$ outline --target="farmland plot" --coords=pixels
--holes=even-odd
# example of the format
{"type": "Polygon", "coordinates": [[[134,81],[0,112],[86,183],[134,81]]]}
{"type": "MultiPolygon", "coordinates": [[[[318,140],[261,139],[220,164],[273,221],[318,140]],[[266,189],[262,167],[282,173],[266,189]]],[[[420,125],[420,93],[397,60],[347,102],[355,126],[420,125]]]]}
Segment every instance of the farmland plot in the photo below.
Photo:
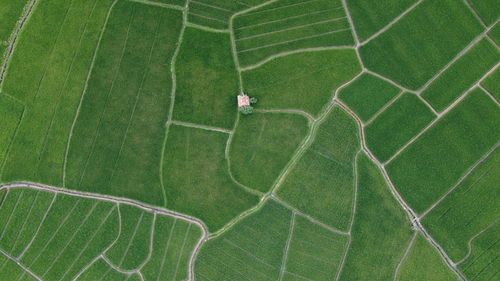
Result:
{"type": "Polygon", "coordinates": [[[0,170],[4,162],[13,138],[23,115],[24,110],[24,106],[10,97],[4,94],[0,94],[0,125],[2,129],[0,132],[0,170]]]}
{"type": "Polygon", "coordinates": [[[241,66],[247,66],[257,63],[275,54],[309,48],[352,46],[353,40],[349,23],[340,0],[309,0],[305,1],[293,0],[281,0],[237,16],[234,20],[233,29],[235,37],[236,50],[241,66]]]}
{"type": "Polygon", "coordinates": [[[132,274],[128,275],[128,274],[121,273],[115,270],[107,263],[102,259],[100,259],[95,262],[79,276],[76,280],[81,281],[107,280],[120,281],[139,281],[141,280],[138,274],[132,274]]]}
{"type": "Polygon", "coordinates": [[[30,0],[11,0],[9,1],[2,1],[0,4],[0,19],[2,19],[0,22],[0,65],[2,65],[7,45],[10,43],[10,40],[16,24],[19,19],[23,14],[23,10],[26,6],[30,0]]]}
{"type": "Polygon", "coordinates": [[[494,0],[469,0],[470,3],[473,9],[478,12],[478,13],[481,18],[485,23],[485,24],[489,25],[493,23],[497,20],[498,20],[500,16],[500,12],[498,10],[498,4],[499,3],[494,0]]]}
{"type": "Polygon", "coordinates": [[[495,98],[497,102],[500,101],[500,69],[497,68],[496,70],[485,79],[483,80],[481,84],[485,89],[487,91],[495,98]]]}

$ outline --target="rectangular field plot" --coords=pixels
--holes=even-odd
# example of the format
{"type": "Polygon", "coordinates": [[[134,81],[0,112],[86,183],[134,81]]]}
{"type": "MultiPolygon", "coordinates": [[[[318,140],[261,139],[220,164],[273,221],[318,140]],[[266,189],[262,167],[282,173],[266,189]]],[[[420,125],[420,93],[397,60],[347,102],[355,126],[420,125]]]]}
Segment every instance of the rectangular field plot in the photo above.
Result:
{"type": "Polygon", "coordinates": [[[365,127],[366,139],[368,146],[375,156],[383,163],[387,160],[400,148],[429,124],[435,117],[431,110],[416,96],[412,94],[405,93],[389,107],[373,120],[374,121],[365,127]]]}
{"type": "Polygon", "coordinates": [[[171,92],[171,74],[168,70],[177,42],[182,21],[182,14],[179,10],[167,9],[126,1],[119,1],[113,9],[100,45],[87,90],[83,99],[73,132],[68,154],[66,174],[66,186],[70,188],[96,192],[135,199],[157,205],[164,205],[159,173],[162,150],[171,92]]]}
{"type": "Polygon", "coordinates": [[[422,223],[433,237],[443,248],[452,260],[457,262],[465,258],[468,252],[468,242],[473,237],[492,224],[498,221],[500,206],[498,199],[500,193],[497,187],[500,180],[500,151],[496,150],[486,160],[477,166],[467,178],[463,181],[442,201],[423,218],[422,223]]]}
{"type": "Polygon", "coordinates": [[[18,102],[7,96],[3,94],[0,94],[0,135],[0,179],[2,174],[2,170],[1,169],[6,158],[7,153],[16,132],[24,111],[24,106],[18,102]]]}
{"type": "Polygon", "coordinates": [[[500,15],[500,13],[498,7],[498,2],[495,0],[469,0],[468,2],[470,3],[472,7],[479,15],[482,20],[488,25],[492,24],[493,23],[499,19],[500,15]]]}
{"type": "MultiPolygon", "coordinates": [[[[13,31],[16,24],[23,12],[23,9],[30,0],[10,0],[8,1],[2,1],[0,4],[0,18],[2,19],[0,22],[0,45],[5,46],[8,41],[12,31],[13,31]]],[[[0,52],[0,62],[3,55],[3,52],[0,52]]]]}
{"type": "Polygon", "coordinates": [[[485,79],[481,82],[481,84],[485,89],[487,91],[495,98],[497,102],[500,101],[500,70],[498,67],[496,70],[485,79]]]}
{"type": "Polygon", "coordinates": [[[5,256],[1,253],[0,254],[0,280],[8,280],[31,281],[36,281],[37,279],[30,275],[26,273],[26,271],[13,261],[5,256]]]}
{"type": "Polygon", "coordinates": [[[410,89],[417,89],[430,79],[472,41],[482,30],[481,25],[463,1],[449,0],[428,0],[423,2],[383,33],[360,48],[360,53],[367,68],[391,79],[410,89]]]}
{"type": "Polygon", "coordinates": [[[467,170],[497,143],[500,136],[500,109],[486,94],[479,89],[475,89],[470,93],[454,108],[444,116],[385,167],[395,186],[411,207],[418,213],[422,212],[441,197],[467,170]]]}
{"type": "Polygon", "coordinates": [[[9,151],[2,177],[4,181],[27,180],[41,182],[58,186],[62,186],[62,173],[68,138],[91,64],[92,58],[112,0],[92,0],[70,1],[62,0],[39,0],[28,21],[23,27],[23,31],[17,39],[16,50],[13,55],[3,85],[3,92],[13,96],[26,105],[26,111],[16,136],[9,151]]]}
{"type": "Polygon", "coordinates": [[[331,1],[327,0],[308,0],[304,1],[292,0],[285,0],[276,2],[240,15],[235,17],[233,26],[235,37],[237,53],[242,66],[247,66],[263,60],[275,54],[306,48],[340,46],[351,46],[353,42],[349,23],[340,0],[331,1]]]}
{"type": "Polygon", "coordinates": [[[436,110],[441,111],[443,110],[481,78],[486,73],[497,64],[500,58],[500,54],[496,46],[486,39],[482,39],[471,49],[463,56],[454,63],[444,72],[422,93],[422,97],[428,101],[436,110]]]}

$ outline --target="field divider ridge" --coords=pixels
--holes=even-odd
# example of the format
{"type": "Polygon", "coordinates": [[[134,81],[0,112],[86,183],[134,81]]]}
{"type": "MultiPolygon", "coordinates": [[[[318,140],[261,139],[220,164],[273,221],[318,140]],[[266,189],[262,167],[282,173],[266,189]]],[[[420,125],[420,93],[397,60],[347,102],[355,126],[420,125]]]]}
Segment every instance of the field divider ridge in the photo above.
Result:
{"type": "Polygon", "coordinates": [[[25,266],[16,259],[12,257],[7,253],[4,250],[0,249],[0,253],[5,257],[13,262],[21,268],[24,272],[29,274],[32,277],[38,281],[44,281],[25,266]]]}

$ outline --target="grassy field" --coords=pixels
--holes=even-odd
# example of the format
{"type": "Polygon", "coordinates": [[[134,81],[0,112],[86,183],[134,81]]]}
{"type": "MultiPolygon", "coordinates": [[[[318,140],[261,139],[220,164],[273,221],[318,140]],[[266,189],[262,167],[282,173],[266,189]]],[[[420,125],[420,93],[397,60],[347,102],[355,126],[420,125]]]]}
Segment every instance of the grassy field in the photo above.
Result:
{"type": "Polygon", "coordinates": [[[351,0],[347,2],[348,4],[348,8],[354,23],[354,26],[360,40],[365,40],[381,29],[402,13],[418,0],[385,0],[373,1],[351,0]]]}
{"type": "Polygon", "coordinates": [[[138,274],[133,274],[129,275],[116,271],[107,263],[103,259],[99,259],[94,263],[75,280],[82,281],[92,281],[99,280],[128,281],[141,281],[141,280],[138,274]]]}
{"type": "Polygon", "coordinates": [[[308,123],[307,119],[299,115],[295,115],[283,113],[257,113],[250,116],[241,116],[232,141],[230,151],[231,171],[237,181],[249,187],[262,192],[267,192],[300,145],[308,132],[308,123]]]}
{"type": "Polygon", "coordinates": [[[365,127],[366,139],[368,146],[372,152],[381,162],[385,162],[400,148],[427,126],[435,117],[431,110],[416,96],[412,94],[405,93],[389,107],[384,111],[371,123],[365,127]]]}
{"type": "Polygon", "coordinates": [[[9,39],[14,29],[17,22],[21,16],[24,8],[28,2],[28,0],[12,0],[8,1],[3,1],[0,4],[0,19],[2,19],[0,22],[0,65],[3,60],[4,52],[9,41],[9,39]]]}
{"type": "Polygon", "coordinates": [[[500,243],[498,238],[500,234],[500,224],[497,223],[495,226],[487,230],[474,240],[471,242],[471,254],[464,262],[459,265],[459,268],[469,280],[480,281],[491,281],[497,279],[498,269],[500,266],[500,261],[498,258],[498,254],[500,251],[500,243]]]}
{"type": "Polygon", "coordinates": [[[283,280],[331,280],[332,276],[336,275],[347,243],[348,237],[334,233],[298,215],[296,215],[285,266],[285,272],[283,280]]]}
{"type": "Polygon", "coordinates": [[[238,76],[231,52],[230,38],[228,34],[208,32],[192,28],[186,28],[179,54],[176,60],[176,75],[177,83],[173,119],[181,121],[231,129],[236,117],[236,95],[239,94],[238,76]]]}
{"type": "Polygon", "coordinates": [[[118,3],[113,9],[96,61],[73,132],[67,160],[66,186],[70,188],[96,192],[135,199],[157,205],[163,205],[159,171],[162,150],[171,92],[171,75],[168,71],[170,60],[174,52],[182,20],[180,11],[168,9],[163,9],[132,2],[124,1],[118,3]]]}
{"type": "Polygon", "coordinates": [[[455,275],[447,266],[442,259],[439,254],[422,235],[418,235],[408,255],[404,259],[398,273],[396,281],[413,281],[417,280],[436,281],[455,281],[458,279],[455,275]]]}
{"type": "Polygon", "coordinates": [[[475,9],[478,13],[482,20],[488,25],[489,25],[493,23],[497,20],[498,20],[500,16],[500,12],[498,10],[498,4],[499,3],[494,0],[469,0],[469,1],[472,5],[473,9],[475,9]]]}
{"type": "Polygon", "coordinates": [[[496,46],[492,44],[489,40],[484,39],[479,42],[463,56],[453,64],[444,72],[422,93],[422,97],[428,101],[437,111],[442,111],[475,83],[493,67],[497,64],[500,59],[500,54],[496,46]]]}
{"type": "Polygon", "coordinates": [[[277,192],[277,196],[301,211],[330,226],[346,231],[350,223],[354,196],[354,179],[353,168],[355,155],[359,149],[358,131],[355,121],[338,107],[333,110],[325,121],[320,126],[314,141],[289,174],[277,192]]]}
{"type": "Polygon", "coordinates": [[[265,280],[278,280],[286,243],[289,232],[292,212],[270,199],[263,207],[253,214],[243,219],[236,225],[218,237],[207,242],[202,247],[195,264],[196,280],[216,280],[220,281],[227,280],[252,280],[256,281],[265,280]]]}
{"type": "Polygon", "coordinates": [[[210,231],[216,231],[235,217],[258,202],[258,197],[247,192],[231,180],[228,173],[224,153],[228,135],[222,133],[193,128],[172,125],[169,130],[163,162],[163,178],[168,208],[200,218],[206,223],[210,231]]]}
{"type": "Polygon", "coordinates": [[[386,104],[395,97],[400,91],[397,87],[389,83],[370,74],[366,73],[360,76],[352,83],[340,91],[339,98],[343,101],[359,116],[361,120],[366,122],[372,117],[386,104]]]}
{"type": "Polygon", "coordinates": [[[388,30],[367,44],[361,47],[360,52],[366,67],[397,82],[410,89],[417,89],[430,79],[482,31],[481,25],[468,8],[463,1],[449,0],[426,0],[405,16],[388,30]]]}
{"type": "Polygon", "coordinates": [[[470,167],[498,142],[500,133],[497,129],[500,125],[500,110],[488,96],[480,90],[476,89],[470,93],[465,99],[448,113],[397,157],[387,166],[387,171],[397,189],[408,203],[417,213],[421,213],[446,192],[464,173],[470,167]]]}
{"type": "Polygon", "coordinates": [[[331,100],[335,89],[352,78],[361,70],[354,50],[327,50],[325,51],[303,52],[277,58],[255,69],[242,72],[245,92],[249,95],[257,97],[259,101],[258,107],[262,108],[301,109],[317,117],[322,108],[331,100]]]}
{"type": "Polygon", "coordinates": [[[490,93],[495,97],[497,101],[500,101],[500,70],[498,69],[497,69],[484,80],[482,81],[481,85],[490,93]]]}
{"type": "Polygon", "coordinates": [[[358,158],[358,188],[357,209],[354,219],[354,223],[352,231],[352,240],[340,280],[378,280],[382,281],[391,280],[397,265],[401,259],[412,235],[410,222],[402,209],[392,195],[379,169],[362,153],[358,158]]]}
{"type": "Polygon", "coordinates": [[[24,110],[24,106],[10,97],[5,95],[0,94],[0,128],[3,128],[0,132],[0,178],[2,174],[1,170],[10,146],[22,117],[24,110]]]}
{"type": "Polygon", "coordinates": [[[340,0],[323,0],[301,1],[295,0],[282,0],[237,16],[234,21],[234,30],[237,53],[242,66],[250,65],[263,60],[275,54],[304,48],[338,46],[352,46],[353,42],[350,27],[340,0]]]}
{"type": "Polygon", "coordinates": [[[13,55],[3,85],[3,92],[13,96],[25,104],[25,115],[10,149],[2,176],[3,181],[28,180],[61,186],[63,165],[68,137],[90,67],[93,54],[110,5],[112,0],[98,1],[93,0],[71,1],[58,0],[50,1],[40,0],[17,40],[16,50],[13,55]]]}
{"type": "Polygon", "coordinates": [[[475,235],[493,223],[498,219],[500,204],[497,199],[500,194],[499,190],[493,187],[500,181],[500,154],[498,150],[482,163],[450,194],[421,221],[429,232],[443,248],[452,260],[457,262],[462,259],[467,255],[468,249],[467,242],[475,235]]]}

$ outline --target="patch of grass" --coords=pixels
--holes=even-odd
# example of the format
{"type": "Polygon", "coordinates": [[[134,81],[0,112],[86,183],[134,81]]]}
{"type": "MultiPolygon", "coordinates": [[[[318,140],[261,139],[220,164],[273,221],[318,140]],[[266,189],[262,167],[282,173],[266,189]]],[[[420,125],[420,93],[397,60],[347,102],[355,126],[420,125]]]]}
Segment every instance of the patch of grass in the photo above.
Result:
{"type": "Polygon", "coordinates": [[[415,0],[382,0],[376,1],[350,0],[347,5],[354,23],[354,26],[360,40],[365,40],[388,24],[417,1],[415,0]]]}
{"type": "Polygon", "coordinates": [[[164,184],[167,200],[167,207],[171,209],[197,217],[203,220],[211,232],[216,231],[239,214],[257,203],[260,198],[245,191],[230,179],[224,154],[228,135],[223,133],[193,128],[172,125],[169,130],[164,157],[163,170],[164,184]]]}
{"type": "Polygon", "coordinates": [[[358,186],[357,209],[352,230],[352,241],[344,265],[340,280],[391,280],[397,265],[401,259],[412,235],[410,222],[402,209],[392,195],[381,173],[365,154],[361,154],[358,158],[358,186]]]}
{"type": "Polygon", "coordinates": [[[500,243],[498,238],[500,234],[500,224],[497,223],[496,225],[488,230],[472,241],[471,254],[463,263],[459,265],[459,268],[469,280],[480,281],[487,281],[496,280],[495,277],[498,273],[498,269],[500,266],[500,261],[498,258],[498,254],[500,251],[500,243]]]}
{"type": "Polygon", "coordinates": [[[500,194],[499,190],[493,187],[500,181],[500,154],[497,150],[487,159],[477,167],[464,181],[424,218],[422,222],[431,235],[443,248],[452,260],[456,262],[465,257],[468,251],[467,243],[473,236],[493,223],[498,219],[498,211],[500,204],[496,199],[500,194]]]}
{"type": "Polygon", "coordinates": [[[106,29],[74,130],[69,151],[66,177],[67,181],[66,186],[70,188],[130,198],[157,205],[163,205],[159,168],[167,118],[171,91],[171,75],[168,70],[176,45],[182,21],[182,12],[171,9],[162,9],[152,6],[126,1],[117,3],[113,10],[106,29]]]}
{"type": "Polygon", "coordinates": [[[423,2],[385,32],[359,49],[366,67],[391,79],[410,89],[417,89],[430,79],[482,31],[482,27],[463,1],[449,0],[428,0],[423,2]]]}
{"type": "Polygon", "coordinates": [[[418,235],[411,248],[409,254],[405,257],[399,270],[399,273],[396,280],[401,281],[412,281],[416,280],[437,281],[454,281],[458,279],[453,272],[449,269],[442,259],[439,254],[425,239],[422,235],[418,235]]]}
{"type": "Polygon", "coordinates": [[[71,1],[55,0],[53,1],[39,1],[16,41],[16,50],[13,55],[3,85],[3,92],[12,95],[26,105],[26,111],[10,150],[2,177],[3,181],[16,181],[27,180],[61,186],[63,165],[68,138],[91,63],[92,57],[109,8],[112,0],[99,1],[93,0],[71,1]]]}
{"type": "Polygon", "coordinates": [[[469,0],[469,1],[472,5],[473,9],[475,9],[478,13],[481,18],[486,24],[487,25],[489,25],[495,22],[500,17],[500,13],[498,10],[498,2],[494,0],[469,0]]]}
{"type": "Polygon", "coordinates": [[[176,62],[176,73],[177,83],[173,119],[181,121],[231,129],[237,114],[236,107],[236,96],[239,92],[238,77],[231,51],[230,38],[228,34],[207,32],[202,30],[187,27],[185,31],[183,41],[176,62]]]}
{"type": "Polygon", "coordinates": [[[497,129],[500,125],[500,110],[492,100],[479,89],[475,89],[463,100],[425,133],[392,161],[386,168],[394,184],[408,204],[418,213],[422,212],[445,193],[462,175],[470,167],[495,145],[500,137],[500,133],[497,129]]]}
{"type": "Polygon", "coordinates": [[[351,50],[328,50],[297,53],[277,58],[255,69],[242,72],[245,93],[259,98],[259,107],[266,108],[295,109],[301,109],[317,117],[322,108],[331,100],[335,89],[353,77],[361,70],[355,52],[351,50]]]}
{"type": "MultiPolygon", "coordinates": [[[[0,46],[3,42],[7,42],[17,22],[21,16],[24,8],[28,1],[29,0],[11,0],[7,1],[2,1],[0,4],[0,18],[2,19],[0,22],[0,46]]],[[[3,53],[4,52],[0,52],[0,61],[2,57],[3,53]]]]}
{"type": "Polygon", "coordinates": [[[313,144],[307,150],[287,177],[277,192],[277,196],[304,213],[308,214],[323,223],[339,229],[347,231],[351,219],[354,194],[354,180],[353,169],[355,153],[359,150],[358,129],[355,122],[337,106],[320,126],[313,144]]]}
{"type": "Polygon", "coordinates": [[[340,0],[331,1],[325,0],[304,1],[286,0],[273,3],[247,13],[236,16],[234,26],[237,53],[242,66],[246,66],[259,62],[275,54],[304,48],[338,46],[351,46],[354,42],[351,34],[350,27],[340,0]]]}
{"type": "Polygon", "coordinates": [[[497,69],[485,79],[482,81],[481,85],[490,93],[495,97],[498,102],[500,99],[500,69],[497,69]]]}
{"type": "MultiPolygon", "coordinates": [[[[15,135],[16,130],[21,120],[23,113],[24,109],[23,105],[15,101],[11,98],[5,95],[0,94],[0,135],[0,168],[1,169],[4,162],[8,153],[8,150],[13,139],[15,135]]],[[[0,177],[3,172],[0,170],[0,177]]]]}
{"type": "Polygon", "coordinates": [[[397,87],[377,77],[367,73],[364,73],[349,85],[341,90],[338,97],[343,101],[364,121],[368,121],[373,116],[386,104],[397,95],[400,91],[397,87]]]}
{"type": "Polygon", "coordinates": [[[141,280],[137,274],[127,275],[116,271],[108,264],[102,259],[99,259],[94,263],[86,270],[83,273],[77,280],[82,281],[92,281],[102,279],[102,280],[125,281],[137,281],[141,280]]]}
{"type": "Polygon", "coordinates": [[[194,248],[201,236],[201,231],[198,226],[179,219],[161,215],[157,215],[155,224],[153,246],[153,251],[150,259],[145,266],[142,272],[146,280],[172,280],[174,281],[187,280],[188,276],[188,262],[194,248]]]}
{"type": "Polygon", "coordinates": [[[278,280],[286,243],[289,231],[292,212],[270,199],[263,207],[251,215],[243,219],[230,229],[225,232],[218,237],[203,244],[195,263],[196,280],[256,280],[278,280]]]}
{"type": "Polygon", "coordinates": [[[348,237],[330,231],[298,215],[296,216],[286,260],[284,280],[293,280],[299,276],[298,280],[331,280],[332,276],[336,276],[347,243],[348,237]]]}
{"type": "Polygon", "coordinates": [[[475,83],[500,60],[500,54],[495,46],[488,39],[483,39],[453,64],[444,72],[422,93],[422,97],[428,101],[437,111],[442,111],[475,83]]]}
{"type": "Polygon", "coordinates": [[[382,162],[388,160],[394,153],[422,130],[436,117],[432,112],[419,98],[412,94],[405,93],[389,107],[384,111],[371,123],[365,129],[367,142],[368,146],[375,156],[382,162]]]}
{"type": "Polygon", "coordinates": [[[255,113],[250,116],[241,116],[232,141],[230,153],[231,167],[231,171],[237,181],[249,187],[265,193],[270,189],[282,170],[290,160],[308,132],[308,125],[307,120],[303,116],[281,113],[255,113]]]}

